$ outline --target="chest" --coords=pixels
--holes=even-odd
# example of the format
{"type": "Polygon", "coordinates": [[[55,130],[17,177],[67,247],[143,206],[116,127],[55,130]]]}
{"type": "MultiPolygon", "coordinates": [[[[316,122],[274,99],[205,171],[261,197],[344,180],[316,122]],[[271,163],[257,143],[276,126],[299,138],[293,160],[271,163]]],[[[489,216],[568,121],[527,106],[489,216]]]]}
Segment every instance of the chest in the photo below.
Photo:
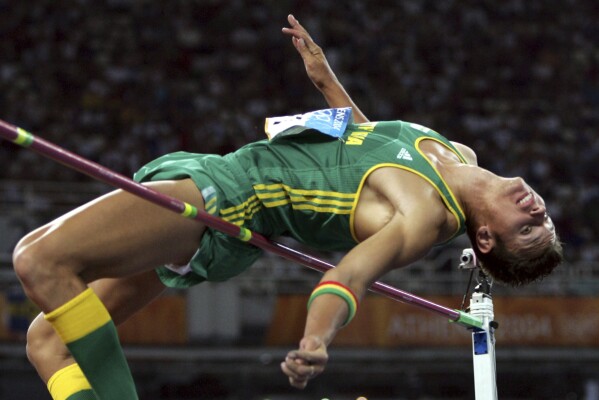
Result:
{"type": "Polygon", "coordinates": [[[366,180],[360,193],[354,216],[354,230],[358,240],[362,241],[378,232],[394,217],[402,218],[408,226],[416,224],[430,226],[431,230],[438,231],[437,243],[443,242],[447,240],[454,234],[458,227],[458,222],[453,214],[446,206],[439,191],[423,178],[411,172],[399,168],[385,167],[372,172],[366,180]]]}

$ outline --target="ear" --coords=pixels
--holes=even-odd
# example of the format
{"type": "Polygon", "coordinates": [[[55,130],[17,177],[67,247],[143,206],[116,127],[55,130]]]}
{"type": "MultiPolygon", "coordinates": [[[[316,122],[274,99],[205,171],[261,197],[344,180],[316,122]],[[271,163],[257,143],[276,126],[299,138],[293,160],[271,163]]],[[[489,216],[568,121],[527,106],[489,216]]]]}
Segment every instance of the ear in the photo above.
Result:
{"type": "Polygon", "coordinates": [[[476,244],[481,253],[486,254],[490,252],[494,247],[496,243],[494,238],[487,226],[480,226],[476,232],[476,244]]]}

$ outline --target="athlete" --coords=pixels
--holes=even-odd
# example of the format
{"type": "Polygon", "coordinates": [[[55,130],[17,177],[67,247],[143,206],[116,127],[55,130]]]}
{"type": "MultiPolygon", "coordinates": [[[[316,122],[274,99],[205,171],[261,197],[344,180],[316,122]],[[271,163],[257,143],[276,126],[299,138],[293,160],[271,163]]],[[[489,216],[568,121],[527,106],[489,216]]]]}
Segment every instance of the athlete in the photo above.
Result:
{"type": "MultiPolygon", "coordinates": [[[[348,251],[334,270],[328,271],[311,294],[304,336],[297,350],[289,352],[281,367],[293,387],[304,388],[309,380],[322,372],[328,360],[327,349],[339,329],[350,322],[369,286],[390,270],[406,266],[424,256],[434,246],[443,244],[466,231],[486,271],[497,280],[515,286],[542,278],[561,261],[561,246],[542,199],[520,178],[503,178],[477,166],[475,153],[466,146],[452,142],[427,127],[403,121],[370,122],[350,98],[330,68],[321,49],[293,16],[288,17],[289,27],[283,29],[303,59],[308,74],[332,109],[297,116],[267,119],[268,139],[248,145],[226,156],[179,153],[168,154],[141,168],[134,179],[219,217],[269,237],[287,235],[316,248],[348,251]]],[[[117,190],[69,213],[25,236],[14,251],[14,267],[26,293],[42,310],[28,332],[28,356],[55,399],[137,399],[136,390],[114,327],[160,294],[166,286],[187,287],[206,281],[221,281],[236,275],[250,266],[261,253],[259,249],[127,193],[117,190]]]]}

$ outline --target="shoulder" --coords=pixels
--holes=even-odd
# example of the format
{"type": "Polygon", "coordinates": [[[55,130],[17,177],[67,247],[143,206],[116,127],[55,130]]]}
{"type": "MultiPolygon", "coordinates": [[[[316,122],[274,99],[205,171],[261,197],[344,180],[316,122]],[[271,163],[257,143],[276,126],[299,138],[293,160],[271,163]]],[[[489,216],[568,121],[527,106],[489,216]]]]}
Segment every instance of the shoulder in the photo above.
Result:
{"type": "Polygon", "coordinates": [[[470,165],[478,165],[476,153],[475,154],[474,150],[467,146],[457,142],[456,142],[451,141],[452,145],[454,145],[470,165]]]}

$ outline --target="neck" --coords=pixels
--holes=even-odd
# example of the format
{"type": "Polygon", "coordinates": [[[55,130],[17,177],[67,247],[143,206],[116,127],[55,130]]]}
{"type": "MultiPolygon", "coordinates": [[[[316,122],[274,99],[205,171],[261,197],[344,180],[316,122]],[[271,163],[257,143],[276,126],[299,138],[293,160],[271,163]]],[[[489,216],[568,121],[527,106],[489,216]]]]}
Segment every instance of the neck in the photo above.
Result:
{"type": "MultiPolygon", "coordinates": [[[[439,172],[452,191],[457,201],[464,212],[468,224],[473,223],[476,219],[478,212],[483,204],[485,204],[485,194],[491,186],[499,177],[489,171],[474,164],[463,164],[454,153],[445,147],[438,144],[433,141],[426,140],[421,143],[420,147],[426,155],[429,160],[439,172]]],[[[473,162],[476,163],[476,157],[472,151],[473,162]]]]}
{"type": "Polygon", "coordinates": [[[467,221],[474,221],[482,205],[485,204],[485,194],[492,183],[496,181],[499,177],[486,169],[473,165],[451,163],[443,166],[440,171],[453,193],[465,214],[467,221]]]}

